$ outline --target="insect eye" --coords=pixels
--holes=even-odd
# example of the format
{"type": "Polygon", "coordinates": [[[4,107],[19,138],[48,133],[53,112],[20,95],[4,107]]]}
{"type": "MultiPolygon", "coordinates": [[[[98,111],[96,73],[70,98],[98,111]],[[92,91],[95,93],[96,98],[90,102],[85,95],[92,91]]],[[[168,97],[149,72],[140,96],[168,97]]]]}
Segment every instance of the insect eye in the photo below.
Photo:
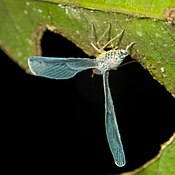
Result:
{"type": "Polygon", "coordinates": [[[127,50],[121,50],[121,54],[123,55],[127,55],[128,54],[127,50]]]}

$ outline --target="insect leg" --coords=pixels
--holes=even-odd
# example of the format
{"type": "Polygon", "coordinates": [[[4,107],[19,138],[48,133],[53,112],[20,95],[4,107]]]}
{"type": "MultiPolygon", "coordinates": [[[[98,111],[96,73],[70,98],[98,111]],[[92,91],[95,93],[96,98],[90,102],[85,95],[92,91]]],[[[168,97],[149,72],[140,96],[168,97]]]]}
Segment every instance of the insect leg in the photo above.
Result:
{"type": "Polygon", "coordinates": [[[111,28],[111,24],[109,24],[109,25],[105,31],[99,38],[97,41],[97,36],[94,24],[92,24],[92,31],[94,32],[91,32],[95,35],[93,35],[95,39],[96,47],[95,44],[94,45],[92,41],[91,43],[92,47],[99,53],[101,53],[105,50],[103,49],[107,46],[104,47],[103,45],[102,47],[100,43],[101,41],[105,36],[108,31],[109,31],[108,41],[109,39],[110,41],[111,28]]]}

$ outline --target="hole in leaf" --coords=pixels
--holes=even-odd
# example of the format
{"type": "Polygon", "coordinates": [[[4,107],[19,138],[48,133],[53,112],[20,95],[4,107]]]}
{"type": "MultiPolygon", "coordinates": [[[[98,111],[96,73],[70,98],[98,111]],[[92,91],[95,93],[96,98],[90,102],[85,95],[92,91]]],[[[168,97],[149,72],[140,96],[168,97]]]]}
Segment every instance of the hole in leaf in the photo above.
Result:
{"type": "MultiPolygon", "coordinates": [[[[95,154],[105,154],[103,155],[99,155],[99,160],[97,159],[100,163],[93,166],[107,166],[106,171],[108,172],[119,173],[123,171],[127,171],[132,170],[140,166],[158,154],[161,144],[168,140],[171,135],[173,134],[175,126],[174,122],[175,111],[174,107],[175,105],[175,101],[169,92],[155,80],[151,76],[148,71],[143,69],[139,63],[132,63],[121,67],[116,71],[110,71],[110,85],[116,112],[117,118],[126,155],[127,163],[125,167],[117,169],[114,164],[105,138],[101,139],[98,139],[98,147],[101,145],[100,152],[94,149],[95,154]]],[[[96,135],[95,132],[99,134],[98,138],[105,137],[105,135],[100,135],[98,132],[103,129],[103,134],[104,134],[104,98],[102,84],[101,76],[96,75],[94,79],[88,78],[89,74],[80,73],[76,77],[77,88],[81,97],[85,100],[92,102],[95,106],[96,114],[98,117],[93,115],[94,111],[87,106],[86,109],[82,108],[82,113],[85,118],[83,124],[86,123],[87,118],[89,118],[85,128],[92,128],[93,123],[100,119],[100,126],[94,126],[92,129],[85,132],[92,132],[91,135],[96,135]],[[86,111],[92,111],[91,114],[86,115],[86,111]],[[97,83],[93,83],[97,80],[97,83]]],[[[43,38],[43,53],[45,52],[54,40],[58,39],[55,49],[56,50],[48,51],[48,56],[52,56],[56,52],[58,57],[89,57],[77,48],[73,44],[63,37],[47,31],[43,38]]],[[[124,61],[127,63],[134,60],[129,57],[124,61]]],[[[83,103],[78,105],[83,106],[83,103]]],[[[50,48],[54,50],[54,47],[50,48]]],[[[87,141],[91,143],[91,140],[87,141]]]]}
{"type": "MultiPolygon", "coordinates": [[[[3,104],[1,112],[7,114],[13,110],[13,116],[9,114],[9,120],[5,122],[7,141],[8,145],[13,145],[13,149],[9,146],[10,153],[15,157],[20,157],[22,161],[17,163],[31,169],[31,162],[36,163],[38,169],[42,169],[43,166],[57,170],[59,164],[59,169],[66,166],[71,167],[71,172],[81,173],[80,167],[96,174],[114,174],[132,170],[142,165],[156,155],[159,151],[161,144],[168,140],[174,131],[175,125],[174,119],[175,113],[175,101],[162,85],[152,78],[152,76],[137,63],[128,64],[119,68],[115,71],[110,71],[110,86],[115,108],[117,119],[126,156],[127,165],[122,168],[116,167],[109,149],[105,134],[104,117],[104,99],[102,77],[97,75],[92,80],[91,75],[91,70],[81,72],[73,78],[68,80],[58,81],[28,75],[13,62],[1,51],[0,68],[2,93],[7,95],[1,98],[1,104],[3,104]],[[22,108],[25,112],[21,112],[22,108]]],[[[42,48],[43,56],[68,57],[88,57],[84,52],[62,36],[46,31],[43,36],[42,43],[42,48]]],[[[129,56],[125,62],[132,60],[129,56]]]]}

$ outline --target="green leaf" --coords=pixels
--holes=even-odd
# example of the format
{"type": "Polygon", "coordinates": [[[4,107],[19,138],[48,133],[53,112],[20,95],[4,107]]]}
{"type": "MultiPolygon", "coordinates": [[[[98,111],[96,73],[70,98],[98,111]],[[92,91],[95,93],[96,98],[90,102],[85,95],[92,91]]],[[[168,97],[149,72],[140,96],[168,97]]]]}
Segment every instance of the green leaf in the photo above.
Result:
{"type": "Polygon", "coordinates": [[[151,160],[141,167],[131,172],[126,173],[122,173],[122,175],[135,175],[133,174],[142,175],[156,175],[154,174],[168,175],[175,174],[175,167],[174,169],[175,161],[175,132],[172,137],[165,143],[161,146],[161,149],[159,153],[155,158],[151,160]]]}
{"type": "Polygon", "coordinates": [[[60,34],[66,37],[84,50],[87,54],[97,56],[90,44],[92,41],[92,24],[94,24],[98,38],[105,30],[109,24],[112,24],[112,30],[111,35],[114,36],[123,29],[126,29],[125,35],[122,42],[122,47],[127,47],[125,46],[134,41],[137,43],[134,48],[133,57],[141,63],[144,68],[148,69],[153,76],[162,84],[166,87],[168,91],[175,95],[175,28],[173,24],[174,13],[166,13],[167,19],[171,19],[172,25],[164,20],[157,20],[165,18],[164,11],[167,9],[172,9],[175,5],[175,1],[167,1],[163,3],[158,1],[141,2],[136,0],[130,1],[106,1],[104,2],[99,0],[92,3],[91,1],[70,1],[50,0],[46,1],[36,0],[0,0],[0,21],[2,25],[0,29],[0,44],[2,49],[23,68],[27,70],[27,58],[32,55],[41,55],[40,42],[43,32],[47,29],[60,34]],[[73,6],[63,5],[63,4],[75,5],[73,6]]]}
{"type": "MultiPolygon", "coordinates": [[[[65,37],[74,43],[90,56],[96,56],[97,54],[90,44],[92,41],[95,45],[94,35],[92,29],[94,25],[96,33],[98,39],[110,24],[112,25],[111,34],[111,38],[115,36],[125,28],[125,34],[121,43],[121,47],[124,48],[129,44],[135,40],[136,44],[133,48],[132,57],[138,61],[145,68],[175,97],[175,0],[169,0],[165,1],[159,0],[150,0],[146,1],[132,0],[105,0],[107,1],[99,0],[44,0],[0,0],[0,46],[14,61],[27,71],[28,70],[27,59],[33,55],[41,55],[41,39],[44,31],[49,30],[65,37]]],[[[164,156],[152,166],[156,170],[165,171],[162,169],[158,169],[160,165],[173,167],[175,163],[173,158],[174,142],[173,142],[163,154],[164,156]]],[[[107,42],[107,37],[103,39],[103,43],[107,42]]],[[[170,174],[175,174],[174,172],[170,174]]]]}
{"type": "Polygon", "coordinates": [[[171,94],[175,96],[175,40],[174,11],[172,10],[175,6],[175,2],[170,0],[163,3],[156,0],[152,1],[145,1],[141,3],[137,0],[129,1],[105,1],[100,0],[92,2],[88,0],[79,1],[77,0],[71,1],[49,0],[45,1],[39,0],[0,0],[0,23],[2,24],[0,30],[0,44],[2,49],[14,60],[22,67],[27,70],[27,58],[32,55],[41,55],[40,40],[43,34],[46,29],[62,35],[69,39],[88,54],[96,56],[97,54],[93,49],[89,43],[93,41],[92,30],[92,24],[94,24],[98,38],[105,31],[109,24],[112,24],[112,28],[111,37],[113,37],[118,33],[124,28],[126,31],[121,46],[124,47],[134,41],[137,43],[134,48],[133,57],[141,63],[160,83],[164,85],[171,94]],[[166,18],[165,20],[158,20],[166,18]]]}
{"type": "Polygon", "coordinates": [[[120,0],[96,0],[92,2],[92,0],[73,0],[75,1],[69,0],[45,0],[45,1],[53,3],[60,3],[74,6],[78,7],[82,7],[86,8],[99,10],[111,12],[111,11],[120,13],[132,15],[140,17],[147,17],[159,19],[164,19],[163,12],[164,12],[166,7],[173,7],[175,6],[175,2],[171,0],[162,1],[158,0],[149,0],[145,1],[133,0],[124,0],[126,1],[120,0]]]}

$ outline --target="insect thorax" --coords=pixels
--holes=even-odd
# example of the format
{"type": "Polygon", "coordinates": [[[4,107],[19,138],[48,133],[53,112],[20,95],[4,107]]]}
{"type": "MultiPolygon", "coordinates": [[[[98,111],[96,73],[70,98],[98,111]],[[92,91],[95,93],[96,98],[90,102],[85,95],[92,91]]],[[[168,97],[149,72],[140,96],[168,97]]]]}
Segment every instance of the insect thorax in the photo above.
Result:
{"type": "MultiPolygon", "coordinates": [[[[128,55],[126,51],[125,50],[121,50],[119,49],[117,50],[113,50],[105,51],[98,55],[97,58],[96,58],[99,64],[98,66],[101,73],[101,74],[106,71],[111,69],[116,70],[117,68],[122,62],[127,55],[128,55]]],[[[99,74],[99,70],[98,73],[96,74],[99,74]]]]}

